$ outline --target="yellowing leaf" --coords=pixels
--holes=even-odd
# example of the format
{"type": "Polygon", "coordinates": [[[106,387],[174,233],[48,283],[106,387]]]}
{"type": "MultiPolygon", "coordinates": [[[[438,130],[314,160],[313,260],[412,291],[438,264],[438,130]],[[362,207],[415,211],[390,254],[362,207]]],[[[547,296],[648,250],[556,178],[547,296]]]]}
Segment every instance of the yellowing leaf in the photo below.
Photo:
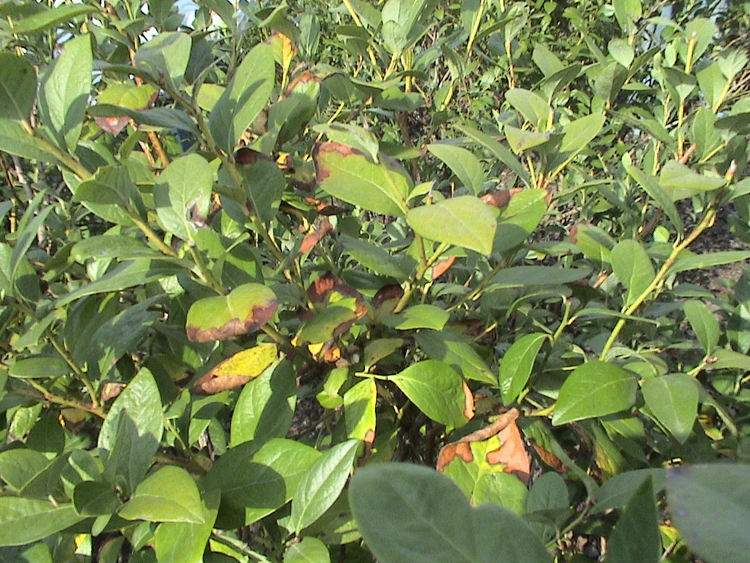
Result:
{"type": "Polygon", "coordinates": [[[208,394],[213,394],[243,385],[262,374],[278,357],[277,345],[268,343],[259,345],[240,352],[223,361],[213,368],[194,384],[194,390],[208,394]]]}

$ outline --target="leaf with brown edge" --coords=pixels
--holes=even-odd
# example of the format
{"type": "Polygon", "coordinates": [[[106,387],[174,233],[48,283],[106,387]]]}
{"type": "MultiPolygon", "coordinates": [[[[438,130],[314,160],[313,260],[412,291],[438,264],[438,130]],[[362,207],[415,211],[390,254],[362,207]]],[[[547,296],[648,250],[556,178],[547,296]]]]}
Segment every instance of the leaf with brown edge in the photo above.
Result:
{"type": "Polygon", "coordinates": [[[308,288],[307,294],[312,303],[329,305],[334,304],[343,297],[355,298],[355,312],[357,320],[362,317],[367,313],[367,305],[364,298],[360,292],[333,274],[329,271],[314,280],[308,288]]]}
{"type": "Polygon", "coordinates": [[[191,307],[187,315],[186,330],[188,339],[194,342],[205,342],[215,340],[225,340],[256,331],[273,317],[278,307],[277,299],[272,290],[260,284],[248,283],[235,288],[229,295],[206,298],[196,301],[191,307]]]}
{"type": "Polygon", "coordinates": [[[512,409],[501,415],[498,419],[488,426],[463,437],[457,441],[446,445],[439,452],[436,469],[442,472],[457,457],[467,464],[475,462],[471,446],[475,442],[486,442],[495,437],[501,445],[498,449],[487,451],[485,460],[476,460],[480,465],[485,463],[490,466],[503,465],[503,471],[515,474],[524,484],[528,484],[530,469],[530,462],[519,430],[516,423],[519,413],[518,409],[512,409]]]}
{"type": "Polygon", "coordinates": [[[278,350],[276,344],[266,343],[240,352],[221,362],[210,370],[193,385],[194,392],[208,394],[214,394],[243,385],[262,374],[278,357],[278,350]]]}

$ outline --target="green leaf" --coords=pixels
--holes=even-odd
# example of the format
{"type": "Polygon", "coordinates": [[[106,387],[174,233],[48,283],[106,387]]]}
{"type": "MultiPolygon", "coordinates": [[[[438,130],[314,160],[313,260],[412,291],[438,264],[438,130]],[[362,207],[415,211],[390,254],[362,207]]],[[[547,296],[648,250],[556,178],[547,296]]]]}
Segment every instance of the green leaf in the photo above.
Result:
{"type": "Polygon", "coordinates": [[[238,167],[244,182],[245,193],[254,211],[265,224],[269,224],[276,215],[286,184],[283,174],[275,162],[264,159],[258,159],[253,165],[238,167]]]}
{"type": "Polygon", "coordinates": [[[195,231],[205,222],[210,210],[213,181],[213,172],[207,161],[198,154],[192,154],[174,159],[160,176],[154,188],[154,199],[157,215],[164,230],[186,241],[195,241],[195,231]]]}
{"type": "Polygon", "coordinates": [[[82,481],[76,485],[73,494],[73,502],[77,513],[83,516],[89,516],[110,515],[117,510],[121,502],[113,486],[109,484],[96,481],[82,481]]]}
{"type": "Polygon", "coordinates": [[[505,96],[507,100],[513,107],[517,111],[529,122],[542,132],[548,129],[547,124],[552,114],[552,108],[537,94],[528,90],[516,88],[513,88],[506,91],[505,96]]]}
{"type": "Polygon", "coordinates": [[[750,550],[750,472],[746,464],[691,465],[676,467],[667,471],[667,499],[673,521],[689,548],[709,563],[744,563],[750,550]]]}
{"type": "Polygon", "coordinates": [[[635,561],[642,563],[659,563],[661,555],[661,538],[659,528],[659,521],[651,478],[647,477],[644,482],[637,490],[623,510],[617,523],[607,542],[607,553],[604,559],[605,563],[631,563],[635,561]]]}
{"type": "Polygon", "coordinates": [[[337,236],[337,242],[341,243],[348,253],[361,264],[367,268],[378,274],[395,278],[400,281],[406,279],[406,274],[402,269],[395,257],[394,257],[381,247],[363,240],[354,238],[342,233],[337,236]]]}
{"type": "Polygon", "coordinates": [[[401,330],[407,330],[423,328],[442,330],[450,318],[450,314],[445,310],[433,305],[422,304],[409,307],[400,313],[386,316],[382,320],[384,325],[401,330]]]}
{"type": "Polygon", "coordinates": [[[341,493],[348,479],[360,443],[359,440],[348,440],[329,449],[311,465],[298,484],[292,502],[290,527],[297,533],[317,520],[333,503],[341,493]]]}
{"type": "Polygon", "coordinates": [[[0,473],[4,482],[8,488],[14,491],[19,491],[38,474],[40,473],[49,465],[50,461],[43,453],[28,449],[16,448],[18,449],[11,449],[0,452],[0,473]]]}
{"type": "Polygon", "coordinates": [[[462,380],[461,376],[448,365],[443,362],[435,360],[426,360],[412,365],[397,374],[385,377],[385,379],[393,381],[416,406],[426,415],[437,422],[453,428],[463,426],[468,420],[464,413],[464,396],[462,380]]]}
{"type": "Polygon", "coordinates": [[[201,299],[193,303],[187,315],[186,328],[188,339],[194,342],[205,342],[215,340],[227,340],[234,337],[256,331],[273,317],[278,307],[276,296],[271,289],[263,285],[255,283],[248,283],[240,286],[231,291],[228,296],[220,296],[201,299]]]}
{"type": "Polygon", "coordinates": [[[567,268],[540,266],[514,266],[500,271],[492,280],[492,285],[502,287],[520,287],[554,285],[572,283],[584,278],[590,274],[591,270],[587,268],[567,268]]]}
{"type": "Polygon", "coordinates": [[[597,514],[615,509],[620,509],[626,505],[637,491],[641,488],[647,479],[651,480],[654,493],[660,493],[666,488],[666,477],[665,470],[661,468],[652,468],[625,472],[614,476],[603,484],[596,494],[596,503],[592,509],[593,513],[597,514]]]}
{"type": "Polygon", "coordinates": [[[477,196],[482,190],[485,178],[481,163],[470,151],[457,146],[441,143],[427,144],[427,150],[446,164],[450,169],[458,178],[464,186],[468,188],[477,196]]]}
{"type": "Polygon", "coordinates": [[[633,34],[635,31],[634,23],[638,21],[643,15],[641,0],[614,0],[613,3],[615,15],[617,21],[625,33],[629,35],[633,34]]]}
{"type": "Polygon", "coordinates": [[[673,265],[669,270],[669,275],[690,270],[711,268],[717,266],[741,261],[750,259],[750,251],[723,251],[703,254],[695,254],[684,252],[680,255],[673,265]]]}
{"type": "Polygon", "coordinates": [[[330,554],[325,544],[317,538],[311,537],[304,537],[301,541],[291,544],[284,553],[283,563],[330,563],[330,554]]]}
{"type": "Polygon", "coordinates": [[[275,79],[275,68],[273,54],[273,47],[269,44],[259,44],[246,55],[224,93],[214,107],[209,119],[210,132],[220,149],[229,154],[233,152],[238,139],[251,124],[266,105],[273,90],[275,79]]]}
{"type": "Polygon", "coordinates": [[[690,300],[683,303],[683,310],[705,353],[710,354],[718,344],[721,332],[719,324],[714,314],[706,305],[699,301],[695,300],[690,300]]]}
{"type": "Polygon", "coordinates": [[[527,334],[514,342],[503,357],[499,369],[499,378],[500,388],[504,404],[509,405],[515,401],[526,386],[531,374],[536,357],[542,345],[549,337],[544,334],[527,334]]]}
{"type": "Polygon", "coordinates": [[[161,401],[159,390],[151,372],[144,368],[128,384],[112,405],[101,428],[97,444],[102,453],[105,468],[104,475],[117,486],[121,486],[128,492],[132,492],[141,481],[152,462],[154,455],[158,450],[164,428],[161,401]]]}
{"type": "Polygon", "coordinates": [[[490,136],[468,125],[455,125],[456,130],[457,129],[488,150],[499,160],[521,179],[527,188],[533,188],[532,183],[527,171],[511,151],[490,136]]]}
{"type": "Polygon", "coordinates": [[[529,149],[541,146],[549,141],[550,137],[548,133],[542,133],[535,131],[529,131],[520,129],[506,124],[503,129],[508,143],[513,151],[517,154],[519,154],[529,149]]]}
{"type": "Polygon", "coordinates": [[[512,196],[507,206],[501,212],[494,238],[493,247],[493,253],[504,252],[514,248],[523,242],[538,226],[546,213],[548,206],[546,201],[547,191],[542,189],[524,189],[523,191],[512,196]]]}
{"type": "Polygon", "coordinates": [[[371,442],[375,435],[376,417],[377,388],[374,379],[366,379],[350,388],[344,395],[344,412],[347,438],[371,442]]]}
{"type": "Polygon", "coordinates": [[[173,88],[177,89],[181,84],[189,61],[192,42],[191,36],[185,33],[163,31],[139,47],[134,56],[134,62],[139,66],[150,72],[156,78],[164,81],[173,88]]]}
{"type": "Polygon", "coordinates": [[[74,5],[60,5],[52,9],[43,11],[21,20],[14,24],[12,32],[20,34],[31,33],[50,29],[61,24],[68,22],[81,15],[87,14],[98,11],[98,7],[80,4],[74,5]]]}
{"type": "Polygon", "coordinates": [[[379,162],[379,144],[377,139],[372,132],[354,124],[342,123],[330,123],[315,125],[312,129],[317,132],[325,133],[330,141],[334,143],[351,147],[368,156],[372,162],[379,162]]]}
{"type": "Polygon", "coordinates": [[[413,336],[419,348],[431,359],[442,361],[460,372],[464,378],[478,381],[495,386],[498,384],[497,378],[488,367],[485,361],[470,344],[470,338],[450,332],[439,330],[427,330],[420,331],[413,336]]]}
{"type": "Polygon", "coordinates": [[[27,59],[7,53],[0,53],[0,121],[5,120],[24,121],[28,119],[36,97],[37,79],[34,68],[27,59]]]}
{"type": "Polygon", "coordinates": [[[37,356],[16,361],[8,370],[8,374],[13,377],[20,378],[53,378],[71,374],[72,370],[68,364],[60,358],[52,357],[37,356]]]}
{"type": "Polygon", "coordinates": [[[321,453],[309,446],[290,440],[277,438],[270,440],[259,448],[257,443],[247,442],[228,450],[213,466],[203,481],[205,490],[220,490],[222,498],[222,511],[225,507],[236,511],[240,511],[244,514],[240,525],[250,524],[271,513],[287,503],[293,496],[300,480],[314,462],[321,457],[321,453]]]}
{"type": "Polygon", "coordinates": [[[542,474],[533,484],[526,499],[526,519],[532,527],[544,541],[549,541],[561,527],[570,514],[568,489],[564,480],[560,475],[554,472],[548,472],[542,474]]]}
{"type": "Polygon", "coordinates": [[[127,261],[113,270],[92,283],[85,284],[76,290],[65,295],[56,301],[56,306],[60,307],[84,296],[123,290],[135,286],[145,284],[184,272],[186,268],[180,264],[164,260],[136,259],[138,260],[127,261]]]}
{"type": "Polygon", "coordinates": [[[637,241],[630,238],[619,243],[611,250],[610,259],[614,272],[628,291],[625,299],[626,305],[632,304],[648,287],[655,277],[655,271],[651,260],[642,245],[637,241]]]}
{"type": "Polygon", "coordinates": [[[551,160],[550,167],[560,169],[566,165],[594,139],[599,134],[603,127],[606,119],[603,115],[591,114],[572,121],[566,124],[562,127],[563,137],[556,153],[551,160]]]}
{"type": "Polygon", "coordinates": [[[600,417],[627,409],[635,403],[637,384],[634,374],[614,365],[599,361],[591,361],[580,366],[571,373],[564,382],[560,390],[552,421],[553,425],[557,426],[567,423],[594,417],[600,417]]]}
{"type": "MultiPolygon", "coordinates": [[[[25,158],[58,164],[57,160],[36,137],[30,136],[19,121],[0,118],[0,150],[4,151],[10,154],[25,158]]],[[[2,80],[2,61],[0,58],[0,80],[2,80]]],[[[0,87],[0,97],[4,96],[0,87]]],[[[4,111],[0,108],[0,112],[4,111]]]]}
{"type": "Polygon", "coordinates": [[[319,145],[314,154],[317,182],[324,191],[347,202],[373,212],[402,217],[407,213],[406,197],[413,187],[413,182],[404,169],[395,161],[381,155],[379,163],[375,163],[361,152],[348,146],[327,142],[319,145]]]}
{"type": "Polygon", "coordinates": [[[44,539],[75,524],[85,518],[76,513],[72,504],[54,504],[45,500],[30,499],[18,497],[5,496],[0,498],[0,547],[23,545],[44,539]]]}
{"type": "Polygon", "coordinates": [[[642,392],[646,405],[656,418],[675,438],[678,442],[683,443],[689,438],[696,418],[700,393],[698,385],[688,374],[675,373],[646,379],[642,387],[642,392]]]}
{"type": "Polygon", "coordinates": [[[63,44],[62,53],[50,66],[41,81],[39,91],[39,107],[43,122],[51,131],[60,149],[74,152],[80,136],[90,93],[93,68],[93,60],[90,35],[82,35],[63,44]]]}
{"type": "Polygon", "coordinates": [[[350,502],[356,521],[369,548],[380,563],[547,563],[552,560],[540,540],[523,520],[514,513],[495,504],[486,504],[472,509],[465,496],[448,477],[425,467],[406,464],[382,463],[356,471],[350,486],[350,502]]]}
{"type": "Polygon", "coordinates": [[[182,522],[199,524],[204,523],[203,507],[199,490],[192,477],[185,469],[176,466],[168,465],[156,471],[138,485],[133,496],[117,511],[121,517],[130,520],[138,519],[154,522],[182,522]]]}
{"type": "Polygon", "coordinates": [[[149,247],[142,241],[131,236],[109,234],[105,235],[92,236],[75,243],[71,249],[70,254],[71,258],[77,262],[82,263],[91,258],[98,259],[117,258],[128,260],[145,257],[158,257],[158,253],[149,247]]]}
{"type": "Polygon", "coordinates": [[[669,193],[657,182],[656,178],[645,173],[633,164],[627,152],[622,158],[622,162],[626,171],[649,196],[659,208],[663,210],[666,215],[678,231],[682,233],[684,227],[682,219],[669,193]]]}
{"type": "Polygon", "coordinates": [[[260,376],[246,384],[242,390],[233,411],[231,421],[230,448],[247,441],[254,440],[265,442],[272,438],[282,438],[287,434],[294,412],[297,395],[296,381],[290,362],[282,361],[273,369],[267,369],[260,376]]]}
{"type": "Polygon", "coordinates": [[[726,185],[726,180],[719,176],[709,176],[695,172],[682,163],[672,160],[663,165],[659,180],[659,184],[667,193],[673,201],[676,201],[690,197],[699,193],[711,191],[718,189],[726,185]]]}
{"type": "Polygon", "coordinates": [[[625,68],[629,68],[634,59],[635,55],[634,49],[626,40],[620,39],[611,39],[608,44],[608,50],[611,56],[625,68]]]}
{"type": "Polygon", "coordinates": [[[430,240],[454,245],[473,250],[486,255],[491,253],[497,223],[495,212],[486,204],[476,197],[467,195],[444,200],[436,203],[409,210],[406,220],[416,233],[430,240]]]}
{"type": "Polygon", "coordinates": [[[203,523],[165,522],[159,525],[154,535],[154,549],[158,563],[190,563],[203,561],[204,552],[209,541],[218,512],[220,497],[217,491],[212,491],[205,495],[201,506],[203,523]]]}

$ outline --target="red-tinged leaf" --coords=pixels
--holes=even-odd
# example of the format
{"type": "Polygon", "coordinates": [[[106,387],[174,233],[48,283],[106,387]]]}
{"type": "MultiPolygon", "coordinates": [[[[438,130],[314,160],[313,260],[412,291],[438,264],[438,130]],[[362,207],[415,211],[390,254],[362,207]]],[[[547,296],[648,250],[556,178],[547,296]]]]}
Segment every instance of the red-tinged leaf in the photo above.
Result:
{"type": "Polygon", "coordinates": [[[105,117],[95,116],[94,119],[95,123],[103,130],[116,136],[126,127],[129,122],[130,118],[126,116],[114,117],[105,117]]]}
{"type": "Polygon", "coordinates": [[[325,274],[317,278],[309,287],[307,293],[312,303],[329,305],[339,301],[341,297],[349,297],[355,299],[355,308],[356,318],[360,318],[366,314],[367,306],[363,296],[354,288],[330,272],[326,272],[325,274]]]}
{"type": "Polygon", "coordinates": [[[243,385],[262,374],[278,357],[278,350],[275,344],[262,344],[242,351],[221,362],[213,368],[196,382],[193,387],[194,391],[207,394],[215,394],[225,390],[232,389],[243,385]]]}
{"type": "Polygon", "coordinates": [[[195,342],[205,342],[213,340],[227,340],[231,338],[256,331],[273,317],[278,307],[276,296],[271,289],[259,284],[250,283],[239,286],[226,296],[220,296],[201,299],[193,304],[188,313],[186,327],[188,339],[195,342]]]}
{"type": "Polygon", "coordinates": [[[386,303],[393,303],[393,308],[400,298],[404,295],[404,291],[400,285],[396,284],[389,284],[380,288],[376,293],[371,302],[373,308],[378,310],[386,303]]]}
{"type": "Polygon", "coordinates": [[[436,263],[432,270],[432,279],[435,280],[447,272],[453,265],[456,262],[457,258],[456,256],[451,256],[436,263]]]}
{"type": "Polygon", "coordinates": [[[517,425],[514,421],[499,432],[497,435],[502,443],[501,449],[488,453],[488,462],[491,464],[501,464],[505,465],[505,471],[517,475],[527,486],[529,482],[531,468],[529,456],[517,425]]]}

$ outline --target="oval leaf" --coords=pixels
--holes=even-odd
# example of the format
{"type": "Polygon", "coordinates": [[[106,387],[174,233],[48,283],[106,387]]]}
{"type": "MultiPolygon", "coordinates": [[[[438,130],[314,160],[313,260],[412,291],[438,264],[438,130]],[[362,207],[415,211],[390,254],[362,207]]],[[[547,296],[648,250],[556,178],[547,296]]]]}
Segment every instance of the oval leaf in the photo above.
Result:
{"type": "Polygon", "coordinates": [[[474,196],[460,196],[409,210],[406,220],[416,233],[430,240],[446,243],[476,251],[486,255],[492,252],[494,235],[497,227],[496,215],[489,206],[474,196]]]}
{"type": "Polygon", "coordinates": [[[300,481],[292,502],[291,521],[290,526],[297,533],[317,520],[334,502],[340,494],[349,476],[360,442],[356,440],[349,440],[335,446],[323,454],[307,471],[300,481]]]}
{"type": "Polygon", "coordinates": [[[349,203],[377,213],[395,216],[404,216],[407,210],[406,197],[413,187],[413,181],[398,163],[381,156],[381,162],[375,163],[361,152],[348,146],[335,143],[327,142],[319,144],[314,153],[317,182],[324,191],[349,203]]]}
{"type": "Polygon", "coordinates": [[[700,557],[710,563],[744,563],[750,551],[750,472],[745,464],[715,464],[676,467],[667,472],[667,500],[673,520],[688,546],[700,557]]]}
{"type": "Polygon", "coordinates": [[[453,428],[463,426],[468,420],[464,413],[464,403],[465,399],[461,376],[448,365],[443,362],[435,360],[428,360],[414,364],[398,374],[385,378],[393,381],[416,406],[430,418],[440,423],[453,428]]]}
{"type": "Polygon", "coordinates": [[[182,522],[199,524],[204,522],[203,507],[199,490],[194,480],[186,470],[179,467],[167,465],[161,468],[139,484],[132,498],[119,509],[119,515],[123,518],[130,520],[144,520],[154,522],[182,522]]]}
{"type": "Polygon", "coordinates": [[[485,178],[481,163],[469,150],[452,145],[437,143],[427,145],[427,149],[435,156],[445,163],[458,178],[464,186],[471,190],[477,196],[482,189],[485,178]]]}
{"type": "Polygon", "coordinates": [[[521,518],[512,512],[497,505],[487,504],[472,509],[467,499],[450,478],[425,467],[407,464],[383,463],[357,470],[350,486],[350,504],[362,535],[378,561],[384,563],[551,563],[552,559],[537,536],[521,518]]]}
{"type": "Polygon", "coordinates": [[[644,292],[655,277],[655,272],[651,260],[642,245],[637,241],[630,239],[619,243],[611,250],[610,258],[613,269],[620,281],[627,289],[626,304],[631,304],[644,292]]]}
{"type": "Polygon", "coordinates": [[[614,365],[599,361],[592,361],[578,367],[570,374],[561,387],[557,403],[552,420],[553,425],[558,425],[594,417],[600,417],[627,409],[635,403],[637,383],[634,374],[614,365]]]}
{"type": "Polygon", "coordinates": [[[642,387],[642,392],[646,405],[651,411],[659,422],[681,443],[685,442],[689,436],[696,418],[700,392],[696,382],[689,375],[677,373],[646,379],[642,387]]]}
{"type": "Polygon", "coordinates": [[[535,359],[542,345],[548,336],[544,334],[528,334],[514,342],[503,357],[499,370],[499,377],[500,387],[504,404],[509,405],[515,400],[524,388],[530,377],[535,359]]]}

